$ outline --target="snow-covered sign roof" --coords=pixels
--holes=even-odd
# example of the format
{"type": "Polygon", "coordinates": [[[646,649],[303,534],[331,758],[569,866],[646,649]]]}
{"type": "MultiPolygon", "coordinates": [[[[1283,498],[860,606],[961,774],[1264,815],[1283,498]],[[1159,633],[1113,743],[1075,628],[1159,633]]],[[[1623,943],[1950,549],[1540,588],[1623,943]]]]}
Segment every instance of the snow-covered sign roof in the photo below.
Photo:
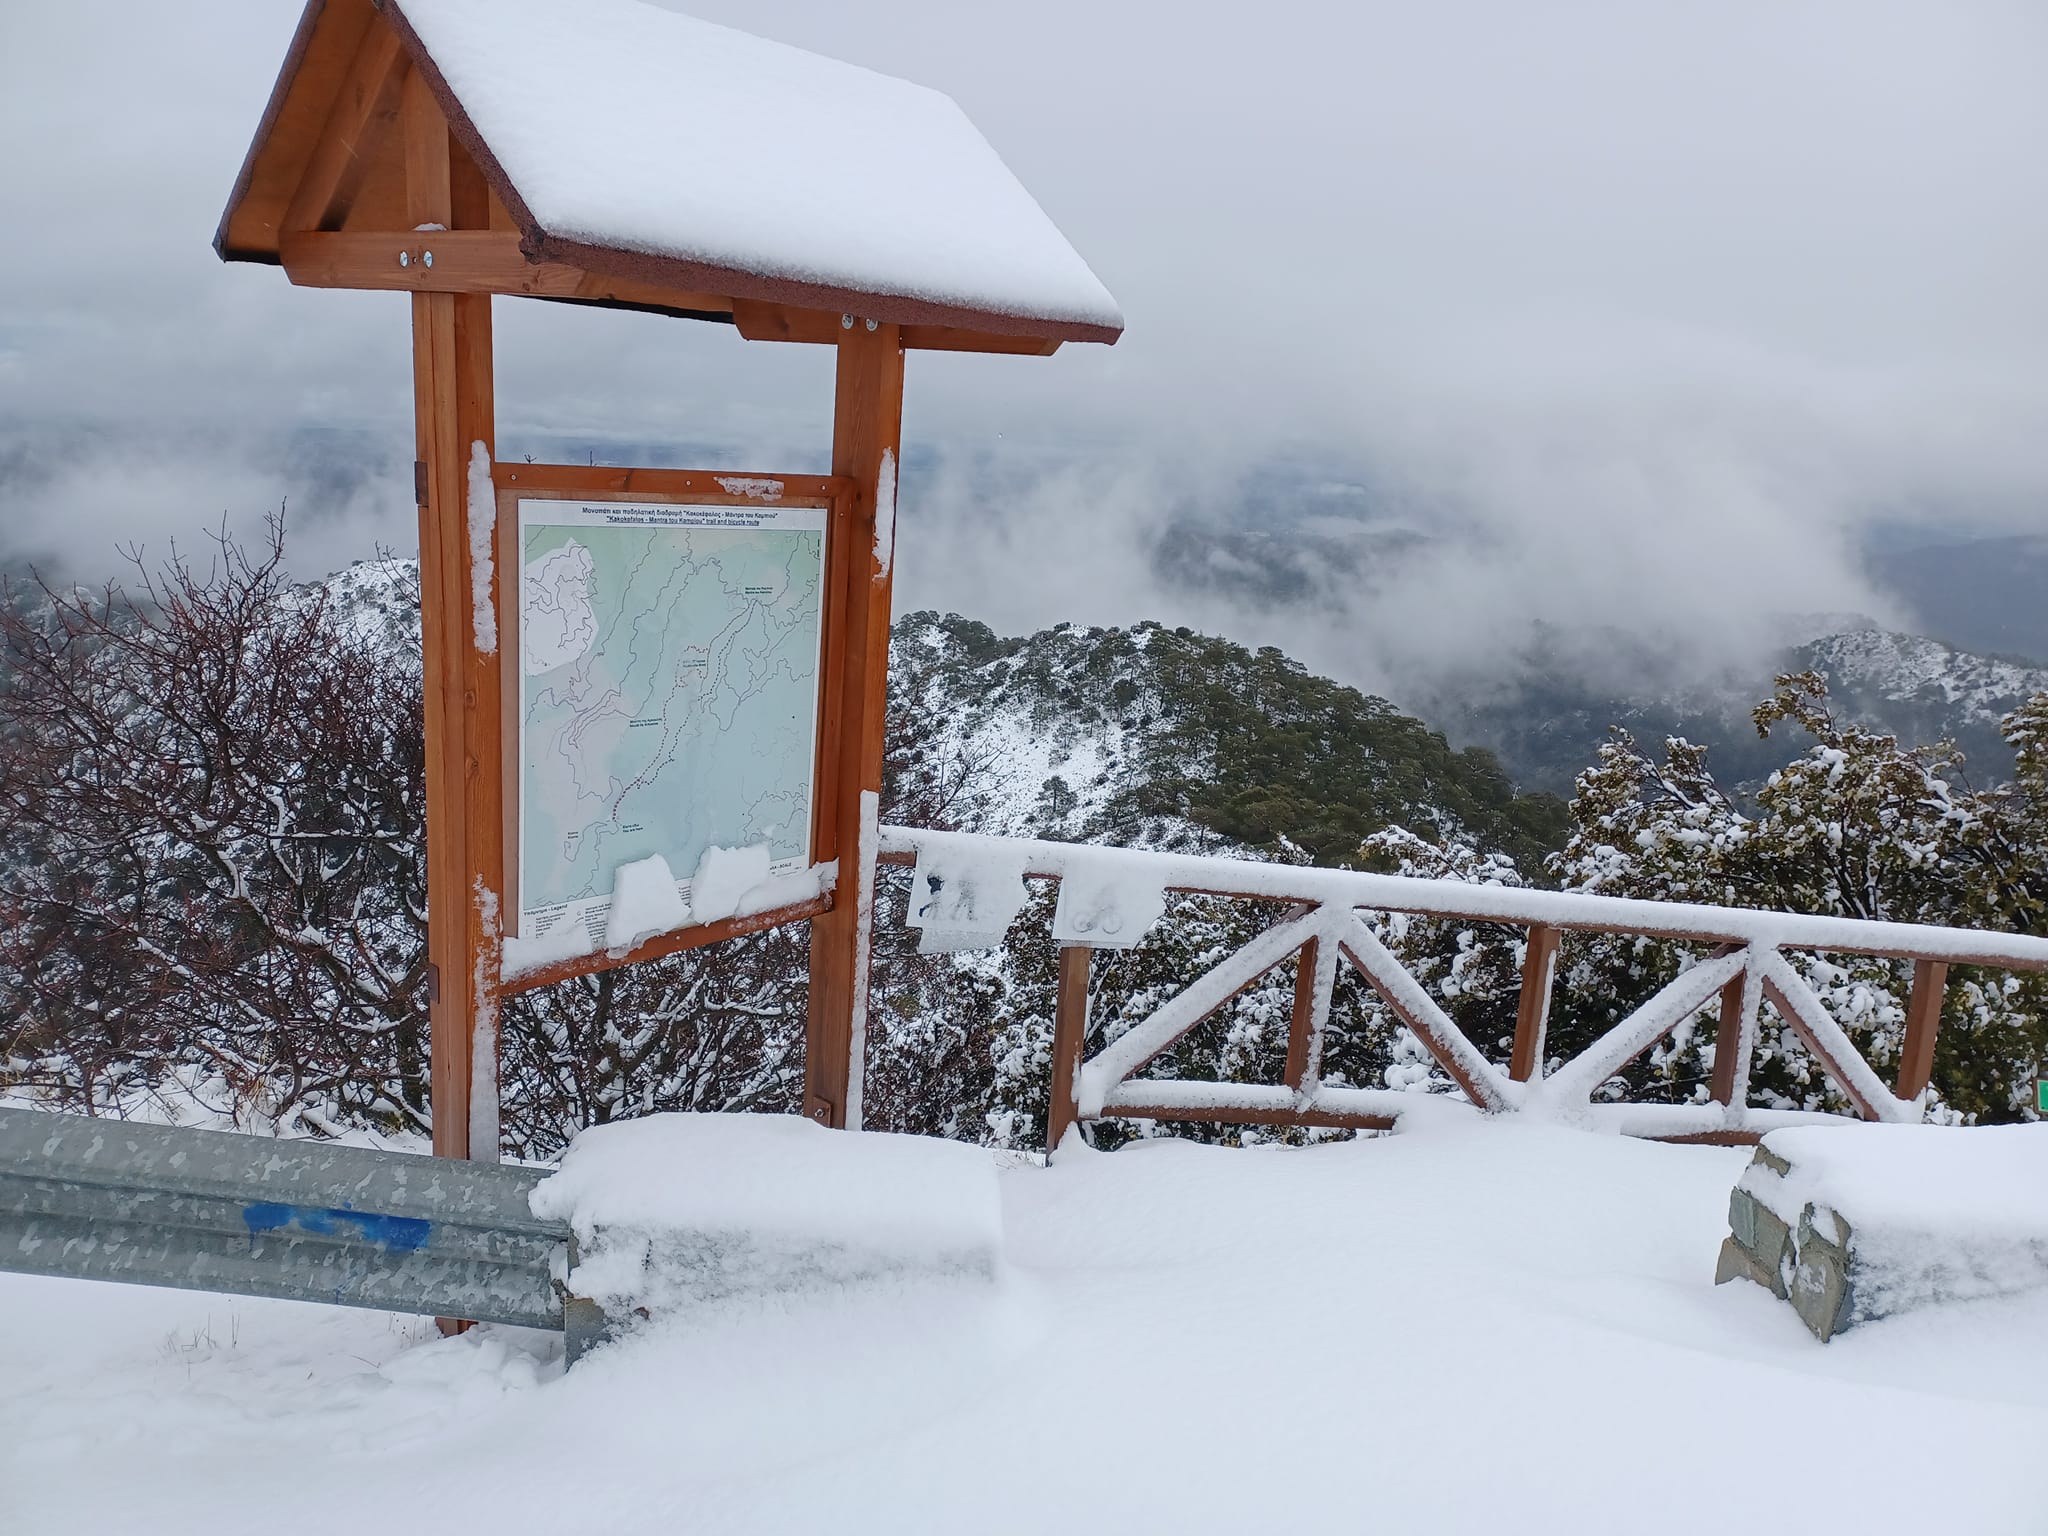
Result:
{"type": "MultiPolygon", "coordinates": [[[[647,284],[882,320],[1060,340],[1114,341],[1123,326],[1118,304],[958,106],[941,92],[634,0],[382,0],[351,28],[358,38],[388,24],[517,229],[528,261],[561,263],[647,284]]],[[[318,132],[298,131],[305,149],[290,148],[295,120],[316,125],[350,87],[350,17],[369,0],[311,0],[216,241],[223,258],[276,261],[288,190],[313,155],[318,132]]]]}

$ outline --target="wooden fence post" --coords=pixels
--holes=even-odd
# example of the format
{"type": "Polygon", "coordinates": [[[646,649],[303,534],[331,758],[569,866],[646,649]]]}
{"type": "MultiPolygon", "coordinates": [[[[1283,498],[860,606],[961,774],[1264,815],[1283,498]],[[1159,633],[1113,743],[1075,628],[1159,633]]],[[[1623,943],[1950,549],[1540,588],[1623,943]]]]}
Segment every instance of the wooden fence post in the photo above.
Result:
{"type": "Polygon", "coordinates": [[[1299,1093],[1306,1078],[1312,1042],[1317,991],[1317,968],[1319,941],[1311,937],[1297,954],[1297,967],[1284,1078],[1285,1086],[1299,1093]]]}
{"type": "MultiPolygon", "coordinates": [[[[500,968],[500,904],[504,887],[501,687],[497,650],[482,648],[473,577],[467,478],[474,443],[495,453],[490,296],[422,291],[412,298],[420,530],[433,1142],[439,1156],[497,1160],[496,1030],[500,968]]],[[[424,79],[415,70],[401,87],[408,221],[416,226],[486,227],[489,198],[468,156],[451,146],[449,131],[424,79]]],[[[483,596],[496,605],[497,580],[483,596]]]]}
{"type": "Polygon", "coordinates": [[[832,570],[842,576],[825,654],[843,659],[841,690],[823,705],[839,721],[838,763],[825,765],[815,859],[839,861],[833,909],[812,920],[804,1114],[820,1124],[859,1128],[869,982],[869,954],[876,872],[873,840],[881,789],[896,498],[904,372],[900,328],[854,317],[843,324],[837,350],[832,471],[853,481],[854,494],[832,570]]]}
{"type": "Polygon", "coordinates": [[[1744,1025],[1744,1000],[1748,979],[1746,971],[1732,978],[1720,991],[1718,1023],[1715,1038],[1715,1057],[1710,1078],[1710,1095],[1713,1101],[1725,1105],[1731,1104],[1735,1090],[1735,1079],[1740,1055],[1739,1038],[1744,1025]]]}
{"type": "Polygon", "coordinates": [[[1536,923],[1529,931],[1519,993],[1517,1019],[1510,1060],[1510,1080],[1526,1083],[1541,1076],[1543,1053],[1561,933],[1556,927],[1536,923]]]}
{"type": "Polygon", "coordinates": [[[1930,1080],[1948,970],[1947,962],[1923,959],[1915,962],[1896,1095],[1902,1099],[1916,1099],[1927,1087],[1930,1080]]]}
{"type": "Polygon", "coordinates": [[[1092,948],[1085,945],[1064,945],[1059,948],[1058,973],[1047,1136],[1047,1152],[1056,1151],[1065,1134],[1077,1119],[1078,1074],[1085,1046],[1092,956],[1092,948]]]}

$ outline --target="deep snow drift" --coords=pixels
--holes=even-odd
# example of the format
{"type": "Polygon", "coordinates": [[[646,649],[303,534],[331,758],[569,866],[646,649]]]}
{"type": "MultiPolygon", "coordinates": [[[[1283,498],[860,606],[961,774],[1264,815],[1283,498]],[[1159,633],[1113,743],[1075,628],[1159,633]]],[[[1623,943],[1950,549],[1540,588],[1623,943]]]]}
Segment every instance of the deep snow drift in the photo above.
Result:
{"type": "Polygon", "coordinates": [[[886,1132],[849,1137],[796,1116],[712,1113],[657,1115],[584,1129],[567,1150],[559,1170],[533,1190],[533,1214],[567,1221],[577,1236],[577,1261],[567,1280],[576,1295],[596,1300],[613,1319],[639,1312],[657,1317],[738,1296],[848,1289],[885,1281],[932,1279],[987,1283],[999,1273],[1004,1235],[998,1179],[991,1155],[972,1144],[886,1132]]]}
{"type": "Polygon", "coordinates": [[[0,1275],[0,1529],[29,1532],[605,1531],[1251,1531],[1322,1528],[1428,1531],[1662,1532],[1791,1529],[2040,1531],[2031,1472],[2048,1431],[2048,1294],[1977,1302],[1892,1318],[1817,1345],[1786,1306],[1752,1286],[1711,1286],[1728,1198],[1747,1151],[1653,1144],[1449,1112],[1389,1138],[1301,1150],[1231,1150],[1161,1142],[1001,1172],[1007,1270],[998,1285],[897,1285],[706,1309],[594,1356],[567,1376],[546,1337],[490,1328],[450,1341],[386,1315],[0,1275]]]}

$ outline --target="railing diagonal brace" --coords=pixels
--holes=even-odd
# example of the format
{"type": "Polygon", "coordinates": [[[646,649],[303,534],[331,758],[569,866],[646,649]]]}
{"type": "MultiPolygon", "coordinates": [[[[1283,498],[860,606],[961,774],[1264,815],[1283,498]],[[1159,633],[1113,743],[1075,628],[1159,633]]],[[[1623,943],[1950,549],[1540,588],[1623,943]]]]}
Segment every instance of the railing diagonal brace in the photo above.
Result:
{"type": "Polygon", "coordinates": [[[1294,1014],[1290,1022],[1289,1051],[1286,1072],[1287,1086],[1295,1092],[1297,1105],[1305,1109],[1313,1102],[1318,1091],[1335,981],[1341,929],[1313,937],[1299,952],[1294,1014]]]}
{"type": "Polygon", "coordinates": [[[1755,951],[1745,948],[1710,958],[1685,971],[1543,1082],[1537,1090],[1539,1098],[1555,1102],[1583,1102],[1639,1055],[1707,1005],[1723,987],[1743,974],[1755,951]]]}
{"type": "Polygon", "coordinates": [[[1506,1082],[1422,986],[1354,914],[1344,931],[1341,947],[1346,958],[1418,1038],[1473,1103],[1495,1112],[1513,1107],[1513,1098],[1506,1082]]]}
{"type": "Polygon", "coordinates": [[[1774,951],[1767,960],[1762,980],[1764,992],[1803,1043],[1850,1098],[1865,1119],[1901,1123],[1917,1122],[1922,1116],[1918,1104],[1896,1098],[1861,1055],[1822,1002],[1784,956],[1774,951]]]}
{"type": "Polygon", "coordinates": [[[1179,1039],[1318,934],[1327,921],[1319,908],[1270,928],[1201,977],[1141,1023],[1117,1039],[1082,1067],[1078,1115],[1084,1120],[1100,1119],[1104,1100],[1122,1082],[1172,1046],[1179,1039]]]}

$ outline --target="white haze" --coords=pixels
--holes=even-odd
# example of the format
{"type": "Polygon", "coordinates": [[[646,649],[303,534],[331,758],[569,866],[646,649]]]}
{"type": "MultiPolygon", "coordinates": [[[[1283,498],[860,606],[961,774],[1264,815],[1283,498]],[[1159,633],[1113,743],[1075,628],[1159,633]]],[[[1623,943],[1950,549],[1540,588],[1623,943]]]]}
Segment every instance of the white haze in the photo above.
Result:
{"type": "MultiPolygon", "coordinates": [[[[1856,612],[1903,620],[1861,577],[1856,542],[1877,521],[2021,531],[2048,523],[2048,208],[2035,189],[2048,136],[2048,10],[2015,0],[1728,0],[1173,5],[1052,0],[1026,7],[714,0],[697,13],[933,84],[956,95],[1126,306],[1131,329],[1117,348],[1068,347],[1054,360],[913,356],[907,404],[904,500],[898,606],[956,608],[1004,628],[1153,617],[1216,628],[1398,696],[1432,669],[1506,667],[1534,624],[1613,624],[1673,653],[1725,659],[1777,640],[1796,614],[1856,612]],[[1369,486],[1372,518],[1323,531],[1371,563],[1391,527],[1430,535],[1372,583],[1329,581],[1288,607],[1162,579],[1158,544],[1186,518],[1242,522],[1237,497],[1273,465],[1305,462],[1369,486]]],[[[292,290],[275,270],[217,264],[207,242],[297,15],[296,0],[227,0],[203,10],[91,0],[0,11],[0,202],[0,482],[7,549],[98,572],[119,540],[189,540],[227,513],[248,527],[294,487],[277,442],[312,428],[371,433],[366,478],[310,514],[294,561],[308,571],[412,540],[406,310],[396,297],[292,290]],[[49,467],[83,428],[100,444],[85,462],[49,467]]],[[[501,450],[573,440],[719,445],[721,461],[816,469],[829,439],[830,363],[810,350],[744,344],[722,327],[499,304],[501,450]]]]}

